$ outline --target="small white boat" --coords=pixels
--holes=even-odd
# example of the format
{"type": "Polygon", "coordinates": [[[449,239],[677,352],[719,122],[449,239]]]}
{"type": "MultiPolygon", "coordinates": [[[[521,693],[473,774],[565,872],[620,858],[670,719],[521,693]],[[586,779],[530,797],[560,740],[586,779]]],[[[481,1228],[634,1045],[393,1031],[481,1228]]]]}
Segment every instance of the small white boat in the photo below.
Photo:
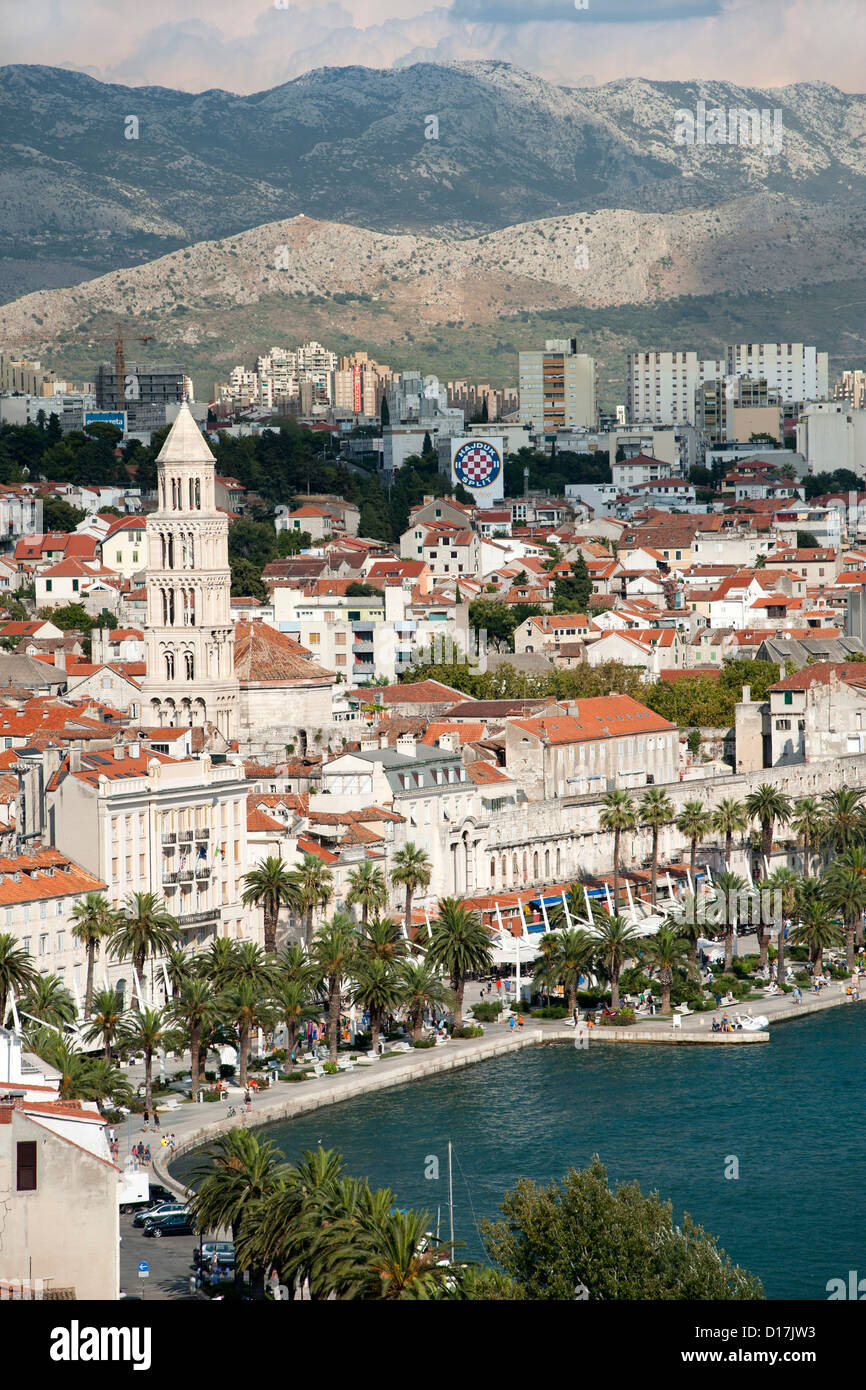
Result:
{"type": "Polygon", "coordinates": [[[742,1027],[743,1031],[759,1031],[769,1026],[769,1017],[762,1015],[753,1016],[749,1015],[737,1015],[735,1018],[735,1023],[742,1027]]]}

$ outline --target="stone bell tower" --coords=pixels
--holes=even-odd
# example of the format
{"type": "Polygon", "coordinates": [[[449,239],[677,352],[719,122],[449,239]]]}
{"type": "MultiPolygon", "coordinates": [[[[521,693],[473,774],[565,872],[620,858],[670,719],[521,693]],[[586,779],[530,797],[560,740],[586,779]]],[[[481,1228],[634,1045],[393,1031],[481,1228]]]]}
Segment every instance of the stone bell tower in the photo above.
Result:
{"type": "Polygon", "coordinates": [[[227,741],[237,736],[238,684],[234,671],[234,630],[230,610],[230,571],[228,559],[228,519],[215,506],[215,460],[187,404],[183,404],[157,458],[159,508],[147,517],[147,619],[145,635],[147,672],[142,690],[142,711],[155,726],[213,725],[227,741]]]}

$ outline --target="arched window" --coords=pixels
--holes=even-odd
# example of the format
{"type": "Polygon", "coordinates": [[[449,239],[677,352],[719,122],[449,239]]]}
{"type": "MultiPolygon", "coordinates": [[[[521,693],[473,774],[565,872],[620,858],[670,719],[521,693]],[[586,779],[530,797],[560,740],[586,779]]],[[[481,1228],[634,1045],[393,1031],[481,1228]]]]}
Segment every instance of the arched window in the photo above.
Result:
{"type": "Polygon", "coordinates": [[[538,852],[536,851],[533,855],[533,880],[534,882],[538,880],[539,868],[539,863],[538,852]]]}
{"type": "Polygon", "coordinates": [[[501,859],[501,875],[502,885],[505,885],[507,870],[507,861],[506,856],[503,855],[501,859]]]}
{"type": "Polygon", "coordinates": [[[190,511],[194,509],[195,484],[193,478],[190,478],[188,490],[189,492],[189,505],[190,511]]]}
{"type": "Polygon", "coordinates": [[[550,851],[545,849],[544,864],[545,879],[548,879],[550,875],[550,851]]]}
{"type": "Polygon", "coordinates": [[[187,652],[184,657],[185,669],[185,677],[187,681],[194,681],[194,656],[192,652],[187,652]]]}
{"type": "Polygon", "coordinates": [[[523,856],[523,876],[525,881],[528,880],[528,855],[526,851],[524,851],[523,856]]]}
{"type": "Polygon", "coordinates": [[[518,862],[518,857],[513,855],[512,870],[512,884],[517,885],[519,873],[518,862]]]}
{"type": "Polygon", "coordinates": [[[196,479],[195,484],[195,510],[201,510],[201,483],[199,479],[196,479]]]}
{"type": "Polygon", "coordinates": [[[491,858],[490,865],[490,878],[491,886],[495,886],[496,874],[496,862],[494,858],[491,858]]]}
{"type": "Polygon", "coordinates": [[[556,853],[556,875],[558,879],[561,872],[561,849],[557,846],[556,853]]]}
{"type": "Polygon", "coordinates": [[[175,667],[174,654],[168,650],[165,654],[165,661],[166,679],[170,681],[174,679],[175,667]]]}

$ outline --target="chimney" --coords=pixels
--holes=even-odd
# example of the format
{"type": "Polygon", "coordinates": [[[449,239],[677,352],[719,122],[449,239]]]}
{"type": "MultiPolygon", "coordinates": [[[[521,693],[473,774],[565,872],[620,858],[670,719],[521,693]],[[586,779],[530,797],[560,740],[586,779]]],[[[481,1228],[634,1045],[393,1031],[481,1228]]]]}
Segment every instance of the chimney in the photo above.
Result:
{"type": "Polygon", "coordinates": [[[69,772],[74,773],[81,771],[81,749],[74,747],[69,750],[69,772]]]}
{"type": "Polygon", "coordinates": [[[140,755],[140,744],[137,740],[128,744],[127,749],[127,753],[130,758],[138,758],[140,755]]]}
{"type": "Polygon", "coordinates": [[[397,741],[397,749],[401,752],[409,756],[415,756],[416,750],[416,740],[414,734],[407,732],[399,735],[397,741]]]}
{"type": "Polygon", "coordinates": [[[751,700],[751,691],[749,685],[744,685],[742,688],[742,704],[748,704],[751,700]]]}
{"type": "Polygon", "coordinates": [[[55,649],[53,656],[53,663],[57,669],[61,671],[65,676],[66,672],[66,652],[59,647],[55,649]]]}
{"type": "Polygon", "coordinates": [[[113,755],[116,761],[123,761],[125,757],[125,749],[122,743],[113,745],[113,755]]]}

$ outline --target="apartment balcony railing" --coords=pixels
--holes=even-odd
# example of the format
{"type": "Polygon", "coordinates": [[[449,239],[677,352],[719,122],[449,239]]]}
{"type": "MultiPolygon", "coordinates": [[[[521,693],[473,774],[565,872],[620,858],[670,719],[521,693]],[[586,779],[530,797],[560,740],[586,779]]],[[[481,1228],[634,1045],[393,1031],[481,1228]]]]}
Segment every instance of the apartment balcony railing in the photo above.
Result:
{"type": "Polygon", "coordinates": [[[194,875],[194,871],[190,869],[179,870],[177,876],[179,882],[192,882],[194,875]]]}
{"type": "Polygon", "coordinates": [[[211,870],[210,866],[202,866],[196,868],[195,875],[197,879],[206,879],[210,878],[211,870]]]}
{"type": "Polygon", "coordinates": [[[162,833],[161,839],[164,846],[173,846],[176,842],[177,838],[176,833],[172,832],[162,833]]]}
{"type": "Polygon", "coordinates": [[[166,870],[163,874],[163,881],[167,884],[175,884],[178,880],[178,871],[170,871],[166,870]]]}
{"type": "Polygon", "coordinates": [[[193,831],[183,831],[179,833],[178,839],[180,844],[191,844],[193,839],[193,831]]]}
{"type": "Polygon", "coordinates": [[[196,840],[209,840],[210,836],[210,832],[209,827],[195,830],[195,836],[196,840]]]}

